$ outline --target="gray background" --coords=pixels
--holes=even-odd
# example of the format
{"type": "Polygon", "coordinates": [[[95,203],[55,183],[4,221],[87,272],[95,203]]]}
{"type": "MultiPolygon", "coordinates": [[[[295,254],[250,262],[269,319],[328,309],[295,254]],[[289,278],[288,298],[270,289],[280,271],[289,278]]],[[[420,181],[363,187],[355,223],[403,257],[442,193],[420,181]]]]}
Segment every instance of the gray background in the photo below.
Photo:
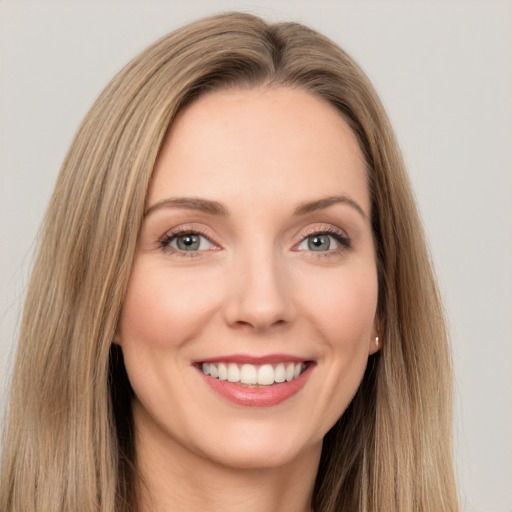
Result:
{"type": "Polygon", "coordinates": [[[77,125],[104,85],[123,64],[162,34],[198,17],[228,9],[242,9],[274,19],[291,19],[305,22],[333,38],[357,59],[375,84],[387,108],[403,149],[429,237],[450,324],[456,373],[455,455],[464,511],[512,512],[512,205],[512,2],[507,0],[465,1],[393,1],[389,0],[329,1],[140,1],[57,1],[0,0],[0,398],[3,405],[14,352],[16,332],[36,235],[59,168],[77,125]]]}

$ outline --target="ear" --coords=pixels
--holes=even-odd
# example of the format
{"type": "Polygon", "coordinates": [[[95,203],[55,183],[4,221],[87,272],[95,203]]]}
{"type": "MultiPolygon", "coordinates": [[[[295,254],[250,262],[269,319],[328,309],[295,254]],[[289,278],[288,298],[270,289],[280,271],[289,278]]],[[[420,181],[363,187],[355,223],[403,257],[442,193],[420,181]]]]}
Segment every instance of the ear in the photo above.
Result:
{"type": "Polygon", "coordinates": [[[377,352],[381,349],[381,340],[379,336],[372,336],[370,343],[369,350],[369,355],[375,354],[377,352]]]}
{"type": "Polygon", "coordinates": [[[380,333],[382,332],[380,322],[376,319],[372,330],[368,353],[370,355],[374,354],[380,350],[382,345],[382,339],[380,333]]]}
{"type": "Polygon", "coordinates": [[[116,328],[116,329],[112,343],[120,346],[122,345],[121,340],[120,328],[119,325],[116,328]]]}

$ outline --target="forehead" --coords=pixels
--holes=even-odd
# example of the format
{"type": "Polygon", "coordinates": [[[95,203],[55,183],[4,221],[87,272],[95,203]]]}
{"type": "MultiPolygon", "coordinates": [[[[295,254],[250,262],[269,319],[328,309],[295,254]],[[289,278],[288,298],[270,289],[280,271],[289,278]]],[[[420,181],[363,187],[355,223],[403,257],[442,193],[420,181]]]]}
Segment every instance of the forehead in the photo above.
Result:
{"type": "Polygon", "coordinates": [[[148,205],[169,196],[195,195],[221,201],[231,198],[239,199],[241,195],[254,202],[273,198],[301,201],[339,193],[348,195],[361,204],[368,214],[370,207],[366,181],[365,163],[355,136],[346,122],[336,109],[325,101],[301,89],[260,87],[248,89],[231,89],[213,92],[198,99],[179,114],[170,129],[156,163],[148,199],[148,205]]]}

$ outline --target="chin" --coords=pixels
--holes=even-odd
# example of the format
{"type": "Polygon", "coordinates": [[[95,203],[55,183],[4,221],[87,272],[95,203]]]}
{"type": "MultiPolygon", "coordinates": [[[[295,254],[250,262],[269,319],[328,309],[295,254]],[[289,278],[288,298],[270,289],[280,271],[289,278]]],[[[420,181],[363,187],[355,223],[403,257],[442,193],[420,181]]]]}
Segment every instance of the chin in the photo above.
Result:
{"type": "Polygon", "coordinates": [[[301,460],[307,458],[319,456],[321,449],[321,441],[315,445],[298,447],[290,444],[284,446],[281,439],[274,439],[272,443],[261,443],[247,438],[246,442],[231,443],[229,447],[221,450],[216,449],[210,450],[205,455],[211,460],[223,466],[238,469],[265,469],[282,468],[301,460]]]}
{"type": "Polygon", "coordinates": [[[204,436],[196,449],[204,457],[223,466],[241,469],[267,469],[283,467],[306,458],[312,457],[315,459],[320,456],[323,438],[311,439],[308,432],[294,432],[293,423],[281,424],[272,421],[267,418],[267,425],[245,423],[231,424],[225,428],[218,428],[218,435],[204,436]]]}

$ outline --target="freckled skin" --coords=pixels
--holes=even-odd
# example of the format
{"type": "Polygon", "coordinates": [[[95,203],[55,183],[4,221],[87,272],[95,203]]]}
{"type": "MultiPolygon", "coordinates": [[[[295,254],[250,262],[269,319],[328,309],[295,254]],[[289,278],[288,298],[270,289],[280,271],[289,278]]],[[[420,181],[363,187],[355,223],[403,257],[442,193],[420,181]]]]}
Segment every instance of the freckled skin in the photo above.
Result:
{"type": "Polygon", "coordinates": [[[348,125],[330,105],[304,91],[284,88],[219,91],[201,98],[181,113],[170,131],[156,165],[148,197],[147,207],[169,197],[195,197],[219,202],[230,212],[223,216],[186,208],[159,208],[145,218],[116,338],[123,351],[127,372],[135,392],[134,415],[138,444],[148,447],[146,459],[163,454],[185,466],[195,460],[237,468],[276,468],[293,462],[318,461],[322,438],[351,401],[361,380],[376,337],[377,274],[370,221],[370,204],[362,155],[348,125]],[[260,355],[287,353],[316,362],[305,387],[285,402],[268,408],[246,408],[232,404],[212,391],[191,362],[228,354],[260,355]],[[165,235],[179,227],[204,234],[203,250],[187,253],[158,243],[165,235]],[[367,215],[342,202],[298,217],[294,212],[298,204],[334,195],[348,195],[367,215]],[[310,251],[307,236],[330,229],[340,231],[351,240],[348,249],[331,237],[329,251],[310,251]]]}

